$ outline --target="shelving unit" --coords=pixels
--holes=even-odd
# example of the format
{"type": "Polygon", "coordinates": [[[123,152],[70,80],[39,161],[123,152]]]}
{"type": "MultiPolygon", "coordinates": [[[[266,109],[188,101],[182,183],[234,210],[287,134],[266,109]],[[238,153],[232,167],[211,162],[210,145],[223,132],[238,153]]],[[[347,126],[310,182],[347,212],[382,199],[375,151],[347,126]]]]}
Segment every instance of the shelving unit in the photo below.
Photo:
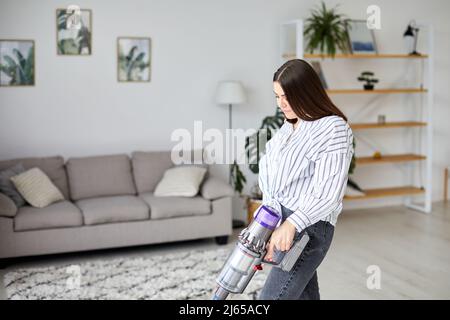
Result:
{"type": "Polygon", "coordinates": [[[384,163],[409,162],[414,161],[426,160],[426,156],[414,154],[400,154],[396,155],[386,155],[379,158],[369,157],[356,157],[356,165],[360,165],[379,164],[384,163]]]}
{"type": "Polygon", "coordinates": [[[424,122],[410,121],[406,121],[404,122],[387,122],[383,124],[375,123],[353,123],[349,126],[353,129],[351,130],[372,129],[379,129],[392,128],[413,127],[422,127],[427,125],[428,124],[424,122]]]}
{"type": "MultiPolygon", "coordinates": [[[[433,51],[434,45],[432,25],[420,25],[422,37],[427,31],[428,47],[428,54],[414,55],[391,53],[367,54],[335,54],[333,61],[341,59],[394,59],[421,60],[427,71],[422,73],[421,85],[416,88],[384,88],[371,90],[355,89],[327,89],[328,95],[376,95],[399,94],[417,94],[426,95],[426,102],[423,106],[424,116],[419,121],[409,121],[378,123],[350,123],[352,130],[356,132],[360,130],[396,128],[404,128],[414,130],[424,129],[420,138],[425,138],[425,147],[415,153],[397,154],[384,155],[380,157],[356,157],[357,166],[393,163],[407,164],[419,162],[424,173],[423,181],[414,184],[412,166],[409,167],[411,185],[404,186],[370,189],[364,189],[365,194],[360,196],[349,195],[345,196],[345,200],[356,200],[400,196],[404,197],[404,205],[410,208],[427,213],[431,212],[432,200],[432,132],[433,84],[433,51]],[[423,195],[423,203],[419,204],[413,203],[413,197],[423,195]],[[426,81],[427,87],[422,86],[426,81]]],[[[330,55],[304,53],[303,40],[303,20],[299,19],[285,22],[280,24],[280,59],[282,64],[288,60],[297,58],[304,59],[332,59],[330,55]]]]}
{"type": "Polygon", "coordinates": [[[408,93],[426,93],[428,89],[414,88],[393,88],[389,89],[375,89],[371,90],[357,89],[328,89],[326,90],[328,94],[387,94],[408,93]]]}
{"type": "MultiPolygon", "coordinates": [[[[418,55],[396,54],[337,54],[333,57],[336,59],[386,59],[386,58],[390,59],[394,58],[409,59],[423,59],[428,58],[427,54],[418,55]]],[[[332,58],[330,55],[322,54],[304,54],[303,57],[305,59],[317,59],[332,58]]],[[[293,54],[284,54],[282,58],[289,59],[294,59],[297,57],[293,54]]]]}
{"type": "Polygon", "coordinates": [[[346,200],[358,200],[374,198],[379,198],[391,196],[403,196],[423,194],[426,192],[422,189],[417,187],[411,186],[405,186],[401,187],[386,188],[370,189],[364,189],[365,195],[357,196],[346,196],[346,200]]]}

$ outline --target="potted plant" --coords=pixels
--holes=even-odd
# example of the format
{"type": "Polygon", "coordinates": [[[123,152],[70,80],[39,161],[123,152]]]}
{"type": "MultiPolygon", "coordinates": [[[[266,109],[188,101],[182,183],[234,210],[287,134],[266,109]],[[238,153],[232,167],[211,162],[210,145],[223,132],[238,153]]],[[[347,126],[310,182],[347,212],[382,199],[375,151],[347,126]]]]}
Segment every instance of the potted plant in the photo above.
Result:
{"type": "Polygon", "coordinates": [[[378,79],[374,78],[374,73],[370,71],[365,71],[361,73],[361,75],[357,78],[359,82],[360,81],[364,81],[365,82],[364,86],[363,86],[365,90],[373,90],[374,88],[374,83],[378,83],[379,81],[378,79]]]}
{"type": "Polygon", "coordinates": [[[322,2],[321,7],[312,11],[312,16],[305,21],[305,26],[304,35],[307,41],[306,51],[313,53],[317,48],[321,54],[327,54],[334,58],[337,49],[344,53],[350,53],[349,39],[347,31],[350,20],[337,12],[337,7],[328,10],[324,2],[322,2]]]}
{"type": "Polygon", "coordinates": [[[235,161],[231,166],[231,181],[235,191],[237,191],[241,196],[243,188],[246,182],[246,178],[240,169],[239,165],[237,164],[235,159],[235,161]]]}

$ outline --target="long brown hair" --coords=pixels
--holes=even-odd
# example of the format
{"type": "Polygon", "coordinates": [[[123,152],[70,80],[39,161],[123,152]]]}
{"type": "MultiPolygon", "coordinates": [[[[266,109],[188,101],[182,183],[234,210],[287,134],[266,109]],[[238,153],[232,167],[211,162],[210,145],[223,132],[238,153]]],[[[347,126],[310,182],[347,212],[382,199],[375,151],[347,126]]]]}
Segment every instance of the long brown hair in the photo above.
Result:
{"type": "MultiPolygon", "coordinates": [[[[287,100],[295,114],[301,119],[307,121],[317,120],[326,116],[335,115],[342,117],[347,122],[346,117],[334,104],[328,96],[316,72],[309,63],[300,59],[294,59],[286,62],[276,71],[273,77],[273,81],[279,83],[283,90],[287,100]]],[[[297,122],[297,119],[285,119],[291,123],[297,122]]]]}

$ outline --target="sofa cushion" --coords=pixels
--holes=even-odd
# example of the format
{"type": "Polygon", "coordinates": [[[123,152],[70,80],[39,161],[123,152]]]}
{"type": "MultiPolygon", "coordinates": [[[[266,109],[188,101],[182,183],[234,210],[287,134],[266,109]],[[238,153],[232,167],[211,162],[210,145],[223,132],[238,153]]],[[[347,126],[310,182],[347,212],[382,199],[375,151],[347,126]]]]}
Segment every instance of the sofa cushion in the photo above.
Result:
{"type": "Polygon", "coordinates": [[[16,215],[17,211],[18,210],[16,205],[12,199],[6,195],[2,193],[0,193],[0,216],[9,217],[13,217],[16,215]]]}
{"type": "Polygon", "coordinates": [[[18,208],[26,204],[26,201],[19,191],[17,189],[13,182],[11,181],[11,177],[15,176],[26,171],[25,167],[20,163],[18,163],[13,166],[0,172],[0,191],[11,199],[15,204],[18,208]]]}
{"type": "Polygon", "coordinates": [[[140,195],[142,193],[153,192],[157,185],[162,178],[165,171],[173,166],[171,159],[171,155],[170,151],[161,151],[149,152],[137,151],[132,153],[132,157],[133,175],[137,190],[140,195]]]}
{"type": "Polygon", "coordinates": [[[204,181],[200,188],[200,194],[206,199],[210,200],[214,200],[222,197],[233,196],[234,194],[234,189],[227,183],[221,179],[214,177],[210,177],[204,181]]]}
{"type": "Polygon", "coordinates": [[[74,158],[70,158],[66,164],[70,188],[71,199],[76,200],[105,196],[126,195],[134,195],[136,192],[131,171],[131,165],[129,157],[125,154],[119,155],[97,156],[92,157],[74,158]]]}
{"type": "Polygon", "coordinates": [[[85,199],[76,201],[76,204],[82,212],[84,219],[84,224],[89,225],[118,222],[142,220],[149,219],[149,208],[143,200],[135,196],[127,196],[100,197],[98,198],[85,199]]]}
{"type": "Polygon", "coordinates": [[[162,180],[158,184],[154,192],[154,196],[175,196],[192,197],[197,195],[201,184],[208,169],[194,166],[176,166],[165,171],[162,180]]]}
{"type": "Polygon", "coordinates": [[[62,194],[43,171],[36,167],[26,171],[18,175],[11,177],[11,180],[14,184],[20,193],[33,207],[44,208],[52,203],[64,200],[64,196],[62,194]]]}
{"type": "MultiPolygon", "coordinates": [[[[185,151],[181,150],[177,153],[177,160],[181,158],[185,162],[174,164],[172,160],[172,151],[136,151],[132,153],[132,159],[133,175],[137,191],[139,194],[151,192],[154,192],[157,185],[161,180],[166,170],[176,165],[182,166],[186,165],[190,166],[193,165],[209,169],[209,166],[205,163],[203,163],[203,149],[197,149],[193,150],[189,150],[185,151]]],[[[204,177],[208,177],[208,170],[204,177]]]]}
{"type": "Polygon", "coordinates": [[[31,158],[21,158],[9,160],[0,161],[0,171],[7,168],[11,167],[18,163],[22,163],[26,170],[36,167],[40,168],[51,180],[55,185],[62,193],[66,199],[69,199],[69,191],[64,163],[64,160],[62,156],[54,156],[52,157],[45,157],[41,158],[37,157],[31,158]]]}
{"type": "Polygon", "coordinates": [[[79,209],[72,203],[68,201],[60,201],[43,208],[37,208],[29,206],[24,206],[19,209],[14,219],[14,227],[15,231],[19,231],[68,227],[76,227],[82,225],[82,215],[79,209]]]}
{"type": "Polygon", "coordinates": [[[163,219],[175,217],[202,215],[206,215],[211,213],[211,202],[199,196],[187,198],[188,197],[157,197],[151,193],[147,193],[139,195],[150,207],[150,219],[163,219]]]}

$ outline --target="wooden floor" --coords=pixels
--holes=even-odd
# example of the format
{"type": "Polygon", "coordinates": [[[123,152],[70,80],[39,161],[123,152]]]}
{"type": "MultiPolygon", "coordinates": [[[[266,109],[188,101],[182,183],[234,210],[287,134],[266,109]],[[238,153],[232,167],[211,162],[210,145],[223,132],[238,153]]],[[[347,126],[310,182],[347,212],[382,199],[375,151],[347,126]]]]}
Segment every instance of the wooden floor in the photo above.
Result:
{"type": "Polygon", "coordinates": [[[350,211],[343,213],[338,222],[332,246],[326,258],[319,269],[319,282],[323,299],[450,299],[450,204],[435,203],[431,214],[427,215],[400,207],[377,209],[350,211]],[[372,265],[377,266],[381,273],[380,289],[368,289],[367,280],[372,274],[367,273],[367,268],[372,265]]]}
{"type": "MultiPolygon", "coordinates": [[[[450,299],[450,204],[433,203],[433,212],[428,215],[401,207],[391,207],[361,210],[344,211],[339,218],[331,248],[319,269],[319,283],[322,299],[450,299]],[[380,288],[369,289],[367,285],[368,278],[373,279],[374,275],[369,267],[380,270],[380,288]]],[[[83,253],[60,255],[23,261],[4,270],[0,270],[0,278],[3,280],[3,274],[15,268],[74,263],[95,259],[104,259],[128,256],[137,256],[161,254],[195,248],[216,247],[213,240],[200,240],[189,242],[83,253]]],[[[0,283],[0,298],[5,300],[6,296],[2,280],[0,283]]],[[[235,229],[232,242],[236,239],[239,230],[235,229]]]]}

